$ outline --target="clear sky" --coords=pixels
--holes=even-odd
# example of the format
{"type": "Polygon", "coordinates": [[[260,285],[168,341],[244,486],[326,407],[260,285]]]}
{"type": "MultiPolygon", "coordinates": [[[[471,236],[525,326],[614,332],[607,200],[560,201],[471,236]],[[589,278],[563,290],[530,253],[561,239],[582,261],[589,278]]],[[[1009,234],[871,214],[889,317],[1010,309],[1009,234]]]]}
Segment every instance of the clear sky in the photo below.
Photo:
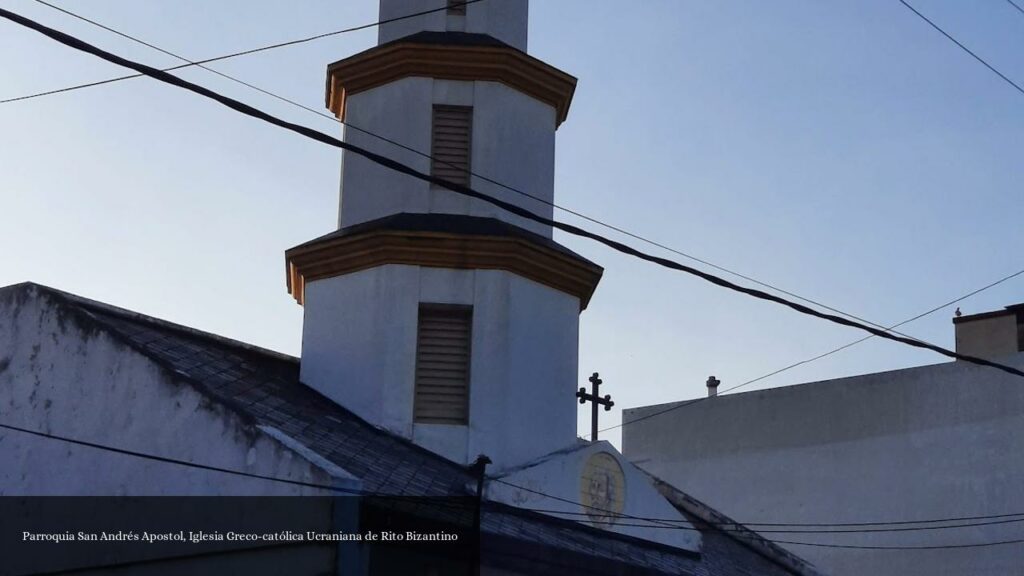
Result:
{"type": "MultiPolygon", "coordinates": [[[[580,78],[570,117],[557,134],[556,198],[559,203],[715,263],[883,324],[899,322],[1024,267],[1024,98],[894,0],[835,1],[533,0],[530,17],[530,53],[580,78]]],[[[151,80],[139,79],[0,106],[0,286],[28,280],[288,353],[300,353],[301,311],[285,290],[283,250],[335,228],[340,152],[235,113],[210,101],[151,80]]],[[[585,241],[557,234],[555,238],[605,267],[605,276],[581,322],[580,376],[599,370],[617,405],[601,425],[619,423],[619,408],[704,396],[707,375],[715,374],[727,388],[859,338],[862,334],[711,286],[696,278],[630,259],[585,241]]],[[[377,0],[278,2],[179,0],[51,0],[71,10],[190,58],[204,58],[376,21],[377,0]]],[[[218,63],[216,68],[318,109],[322,108],[325,65],[375,44],[372,29],[218,63]]],[[[0,20],[0,99],[101,79],[126,72],[0,20]]],[[[911,0],[912,4],[1017,82],[1024,82],[1024,16],[1004,0],[911,0]]],[[[750,386],[750,390],[945,361],[942,356],[874,340],[750,386]]],[[[165,68],[179,62],[27,0],[2,0],[1,5],[128,57],[165,68]]],[[[181,75],[291,120],[337,134],[340,126],[198,70],[181,75]]],[[[1024,301],[1024,276],[960,304],[965,314],[1024,301]]],[[[950,309],[904,327],[905,332],[953,348],[950,309]]]]}

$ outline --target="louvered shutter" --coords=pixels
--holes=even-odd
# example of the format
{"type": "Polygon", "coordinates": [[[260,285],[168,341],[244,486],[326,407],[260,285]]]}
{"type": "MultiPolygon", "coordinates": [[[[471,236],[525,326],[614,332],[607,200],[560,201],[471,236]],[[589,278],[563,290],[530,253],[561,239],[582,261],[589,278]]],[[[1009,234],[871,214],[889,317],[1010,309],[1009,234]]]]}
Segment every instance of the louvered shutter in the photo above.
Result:
{"type": "Polygon", "coordinates": [[[472,108],[463,106],[435,105],[433,109],[432,140],[432,175],[458,184],[469,185],[470,156],[472,127],[472,108]]]}
{"type": "Polygon", "coordinates": [[[448,0],[447,5],[447,13],[453,15],[462,15],[466,14],[466,7],[465,0],[448,0]]]}
{"type": "Polygon", "coordinates": [[[468,397],[472,309],[468,307],[438,306],[423,305],[419,312],[414,410],[414,421],[420,423],[443,424],[468,424],[468,397]]]}

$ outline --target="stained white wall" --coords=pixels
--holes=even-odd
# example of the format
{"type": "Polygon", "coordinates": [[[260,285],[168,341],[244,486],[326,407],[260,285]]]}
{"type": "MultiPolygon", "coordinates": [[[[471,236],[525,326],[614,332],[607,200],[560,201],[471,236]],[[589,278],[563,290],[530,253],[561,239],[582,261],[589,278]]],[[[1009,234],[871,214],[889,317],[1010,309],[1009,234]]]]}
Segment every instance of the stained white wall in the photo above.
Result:
{"type": "MultiPolygon", "coordinates": [[[[53,300],[34,289],[30,292],[10,292],[0,303],[0,421],[15,426],[151,454],[276,477],[331,485],[331,477],[220,405],[211,402],[186,383],[176,379],[154,363],[103,332],[86,327],[53,300]]],[[[318,490],[139,459],[0,429],[0,495],[324,495],[318,490]]]]}
{"type": "MultiPolygon", "coordinates": [[[[466,16],[449,15],[442,11],[382,25],[378,30],[378,42],[381,44],[422,31],[455,31],[487,34],[525,52],[527,48],[528,0],[501,0],[494,2],[487,0],[466,5],[466,16]]],[[[447,0],[380,0],[380,19],[384,20],[443,7],[447,5],[447,0]]]]}
{"type": "Polygon", "coordinates": [[[366,419],[458,462],[469,463],[479,454],[487,454],[498,467],[517,464],[570,444],[575,439],[579,300],[573,296],[501,270],[451,270],[403,265],[388,265],[311,283],[306,285],[301,380],[366,419]],[[421,302],[473,305],[469,426],[416,425],[412,422],[418,308],[421,302]]]}
{"type": "MultiPolygon", "coordinates": [[[[741,522],[799,522],[816,523],[893,521],[1004,514],[1024,510],[1024,387],[1020,378],[988,368],[952,363],[719,397],[623,427],[623,452],[630,460],[741,522]]],[[[788,545],[790,549],[832,576],[927,576],[991,576],[1020,573],[1022,554],[1018,545],[962,549],[902,551],[852,550],[788,545]]],[[[959,529],[822,535],[788,534],[770,539],[868,546],[937,546],[1019,539],[1024,529],[1018,522],[959,529]]],[[[670,407],[662,405],[625,410],[624,423],[670,407]]],[[[999,359],[1024,369],[1024,353],[999,359]]]]}
{"type": "MultiPolygon", "coordinates": [[[[556,116],[554,108],[500,83],[451,81],[413,76],[347,98],[346,122],[404,144],[418,151],[430,154],[432,106],[438,104],[474,106],[471,171],[542,199],[538,201],[473,176],[471,188],[549,218],[553,216],[553,202],[556,116]]],[[[339,226],[344,227],[401,212],[461,214],[499,218],[548,237],[552,235],[551,228],[510,214],[485,202],[469,198],[377,165],[355,154],[343,151],[339,226]]],[[[387,143],[354,129],[345,128],[346,141],[392,158],[426,173],[430,172],[430,159],[387,143]]]]}

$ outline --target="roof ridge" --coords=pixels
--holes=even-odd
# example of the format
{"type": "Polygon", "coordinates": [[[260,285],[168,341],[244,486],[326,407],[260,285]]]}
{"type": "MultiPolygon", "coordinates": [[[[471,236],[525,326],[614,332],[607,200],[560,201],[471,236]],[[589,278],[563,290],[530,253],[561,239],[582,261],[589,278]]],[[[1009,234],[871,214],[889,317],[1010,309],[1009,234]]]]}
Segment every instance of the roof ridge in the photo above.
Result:
{"type": "Polygon", "coordinates": [[[598,528],[576,520],[539,512],[529,509],[516,506],[500,501],[485,499],[482,504],[485,511],[489,508],[500,513],[505,513],[526,518],[530,520],[554,525],[558,525],[570,530],[575,530],[598,537],[614,540],[649,549],[658,550],[667,553],[692,558],[699,558],[702,553],[691,550],[620,532],[598,528]]]}
{"type": "MultiPolygon", "coordinates": [[[[163,366],[165,361],[144,348],[131,341],[130,337],[104,319],[96,317],[93,312],[105,313],[131,321],[140,321],[162,329],[167,329],[184,335],[214,342],[218,344],[231,346],[245,352],[255,352],[276,360],[284,360],[297,363],[299,359],[279,353],[142,314],[127,309],[96,301],[44,285],[28,282],[0,289],[23,287],[32,287],[63,300],[64,304],[74,306],[88,315],[105,329],[114,333],[117,337],[126,339],[131,347],[151,360],[163,366]]],[[[424,456],[432,459],[439,465],[451,467],[455,471],[469,475],[468,466],[449,459],[430,450],[401,435],[381,426],[375,425],[346,407],[325,396],[319,391],[296,378],[295,383],[346,414],[346,416],[377,433],[382,434],[424,456]]],[[[164,365],[177,377],[182,377],[194,382],[201,390],[206,387],[202,382],[188,375],[164,365]]],[[[234,407],[245,417],[253,418],[244,408],[234,407]]],[[[224,405],[232,405],[219,397],[215,400],[224,405]]]]}
{"type": "Polygon", "coordinates": [[[807,561],[771,541],[752,529],[732,519],[724,514],[638,466],[640,470],[651,479],[656,489],[668,500],[671,505],[680,511],[695,517],[709,526],[737,542],[799,576],[819,576],[823,574],[807,561]],[[745,537],[738,537],[736,533],[743,533],[745,537]],[[727,531],[721,528],[728,525],[727,531]]]}
{"type": "Polygon", "coordinates": [[[298,358],[287,354],[209,332],[187,326],[96,300],[91,299],[48,286],[29,281],[5,287],[0,289],[15,288],[27,286],[65,298],[70,303],[92,310],[113,315],[129,320],[150,324],[184,334],[188,336],[211,341],[221,345],[237,348],[250,353],[256,353],[276,359],[296,363],[300,362],[298,358]]]}

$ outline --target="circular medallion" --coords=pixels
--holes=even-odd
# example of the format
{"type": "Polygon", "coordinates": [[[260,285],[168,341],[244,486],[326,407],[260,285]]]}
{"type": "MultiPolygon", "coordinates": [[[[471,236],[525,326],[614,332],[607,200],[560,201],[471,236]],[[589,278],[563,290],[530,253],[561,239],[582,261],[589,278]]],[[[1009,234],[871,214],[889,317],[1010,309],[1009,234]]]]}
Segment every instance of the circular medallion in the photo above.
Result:
{"type": "Polygon", "coordinates": [[[623,471],[616,458],[607,452],[598,452],[591,455],[586,461],[583,467],[580,480],[580,500],[588,517],[593,525],[600,527],[610,526],[618,519],[624,508],[625,496],[625,479],[623,471]]]}

